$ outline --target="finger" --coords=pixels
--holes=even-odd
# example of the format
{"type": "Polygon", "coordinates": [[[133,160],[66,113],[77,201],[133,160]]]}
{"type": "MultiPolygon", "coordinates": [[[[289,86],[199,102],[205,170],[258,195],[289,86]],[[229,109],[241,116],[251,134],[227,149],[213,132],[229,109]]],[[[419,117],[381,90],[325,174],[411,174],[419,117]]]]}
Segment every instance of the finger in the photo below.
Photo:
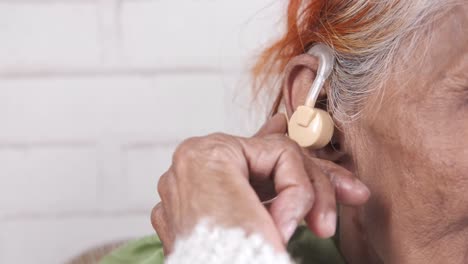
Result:
{"type": "Polygon", "coordinates": [[[172,192],[173,184],[173,176],[172,165],[164,174],[160,176],[158,183],[157,188],[161,202],[159,203],[153,208],[151,222],[163,245],[163,250],[165,255],[167,255],[172,251],[172,247],[175,238],[171,226],[171,222],[168,222],[166,211],[166,206],[171,206],[173,198],[172,192]]]}
{"type": "Polygon", "coordinates": [[[270,135],[262,138],[253,138],[240,140],[242,145],[246,160],[249,165],[250,176],[263,180],[268,178],[273,179],[275,190],[278,195],[276,199],[271,203],[269,210],[275,224],[282,235],[285,244],[292,235],[298,225],[304,218],[307,213],[312,208],[314,197],[313,187],[307,174],[304,167],[302,154],[299,146],[283,135],[270,135]]]}
{"type": "Polygon", "coordinates": [[[315,163],[325,175],[327,175],[334,188],[337,201],[341,204],[353,206],[357,206],[362,205],[367,202],[370,196],[370,192],[368,188],[357,178],[349,171],[342,167],[330,161],[314,159],[315,163]]]}
{"type": "Polygon", "coordinates": [[[287,120],[285,115],[280,113],[275,115],[266,122],[254,136],[258,137],[261,136],[278,133],[279,134],[285,134],[287,131],[287,120]]]}
{"type": "Polygon", "coordinates": [[[157,191],[161,199],[166,197],[170,196],[169,191],[170,190],[169,188],[171,187],[168,182],[171,175],[170,176],[171,167],[170,169],[160,176],[158,182],[157,187],[157,191]]]}
{"type": "Polygon", "coordinates": [[[164,255],[169,255],[173,248],[174,238],[166,219],[162,203],[158,203],[153,209],[151,215],[151,221],[152,225],[156,232],[163,246],[164,255]]]}
{"type": "Polygon", "coordinates": [[[335,235],[337,218],[335,192],[334,187],[328,178],[314,163],[306,162],[305,167],[308,174],[311,178],[316,196],[312,210],[307,215],[305,219],[309,227],[318,237],[324,238],[328,238],[335,235]]]}

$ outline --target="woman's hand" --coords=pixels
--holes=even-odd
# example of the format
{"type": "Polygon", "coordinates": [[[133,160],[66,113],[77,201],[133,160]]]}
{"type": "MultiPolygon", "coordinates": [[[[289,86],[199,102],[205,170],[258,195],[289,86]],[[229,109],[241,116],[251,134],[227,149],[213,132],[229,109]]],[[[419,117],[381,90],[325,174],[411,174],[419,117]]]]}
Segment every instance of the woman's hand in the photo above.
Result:
{"type": "Polygon", "coordinates": [[[284,116],[278,115],[272,118],[253,138],[243,138],[220,134],[186,140],[175,151],[171,167],[160,179],[158,186],[161,201],[152,211],[152,223],[164,245],[166,254],[171,251],[175,239],[180,236],[188,235],[197,223],[203,219],[207,219],[213,224],[228,227],[239,227],[250,233],[259,233],[278,250],[283,251],[287,242],[300,222],[305,219],[312,232],[321,237],[331,237],[336,231],[336,201],[349,205],[361,205],[369,198],[369,192],[365,186],[352,176],[350,172],[329,161],[319,160],[308,156],[297,144],[286,137],[287,122],[284,116]],[[258,195],[268,197],[269,187],[273,188],[277,195],[268,208],[261,203],[258,195]]]}

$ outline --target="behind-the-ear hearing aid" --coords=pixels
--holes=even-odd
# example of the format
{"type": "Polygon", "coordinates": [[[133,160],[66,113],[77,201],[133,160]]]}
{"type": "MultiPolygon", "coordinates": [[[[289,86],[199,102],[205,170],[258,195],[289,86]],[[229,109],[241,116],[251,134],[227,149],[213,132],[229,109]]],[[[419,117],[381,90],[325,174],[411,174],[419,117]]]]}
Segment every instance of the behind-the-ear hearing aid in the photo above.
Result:
{"type": "Polygon", "coordinates": [[[318,58],[319,64],[316,76],[307,96],[305,104],[298,107],[289,120],[288,129],[289,137],[298,143],[302,147],[309,147],[315,149],[322,148],[328,144],[332,138],[334,127],[333,121],[329,113],[321,109],[315,108],[316,101],[325,82],[329,76],[333,68],[334,62],[334,58],[332,50],[326,45],[320,43],[313,46],[307,53],[318,58]]]}

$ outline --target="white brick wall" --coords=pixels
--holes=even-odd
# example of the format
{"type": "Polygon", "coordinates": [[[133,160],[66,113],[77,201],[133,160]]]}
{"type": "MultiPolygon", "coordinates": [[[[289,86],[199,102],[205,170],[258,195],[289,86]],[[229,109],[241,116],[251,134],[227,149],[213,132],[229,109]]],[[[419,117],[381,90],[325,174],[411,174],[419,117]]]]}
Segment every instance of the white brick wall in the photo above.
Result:
{"type": "Polygon", "coordinates": [[[247,135],[260,123],[248,97],[249,82],[245,70],[256,51],[277,33],[281,1],[265,0],[234,1],[224,0],[0,0],[0,263],[59,263],[87,248],[110,241],[153,233],[149,220],[150,209],[157,202],[156,185],[159,176],[168,167],[173,149],[183,138],[219,131],[247,135]]]}

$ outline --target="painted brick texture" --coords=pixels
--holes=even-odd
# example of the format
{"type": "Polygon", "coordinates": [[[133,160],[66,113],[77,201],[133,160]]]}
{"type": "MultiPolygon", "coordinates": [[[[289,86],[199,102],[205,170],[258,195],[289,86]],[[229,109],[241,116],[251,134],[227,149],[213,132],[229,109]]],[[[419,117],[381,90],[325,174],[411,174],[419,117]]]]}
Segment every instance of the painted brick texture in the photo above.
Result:
{"type": "Polygon", "coordinates": [[[149,217],[151,208],[158,200],[156,189],[158,177],[168,168],[174,148],[185,138],[219,131],[243,135],[250,135],[259,124],[259,108],[252,106],[249,96],[249,81],[246,70],[262,46],[280,32],[279,26],[281,1],[257,0],[247,1],[209,0],[0,0],[0,263],[61,263],[84,250],[106,242],[143,236],[152,233],[149,217]]]}

